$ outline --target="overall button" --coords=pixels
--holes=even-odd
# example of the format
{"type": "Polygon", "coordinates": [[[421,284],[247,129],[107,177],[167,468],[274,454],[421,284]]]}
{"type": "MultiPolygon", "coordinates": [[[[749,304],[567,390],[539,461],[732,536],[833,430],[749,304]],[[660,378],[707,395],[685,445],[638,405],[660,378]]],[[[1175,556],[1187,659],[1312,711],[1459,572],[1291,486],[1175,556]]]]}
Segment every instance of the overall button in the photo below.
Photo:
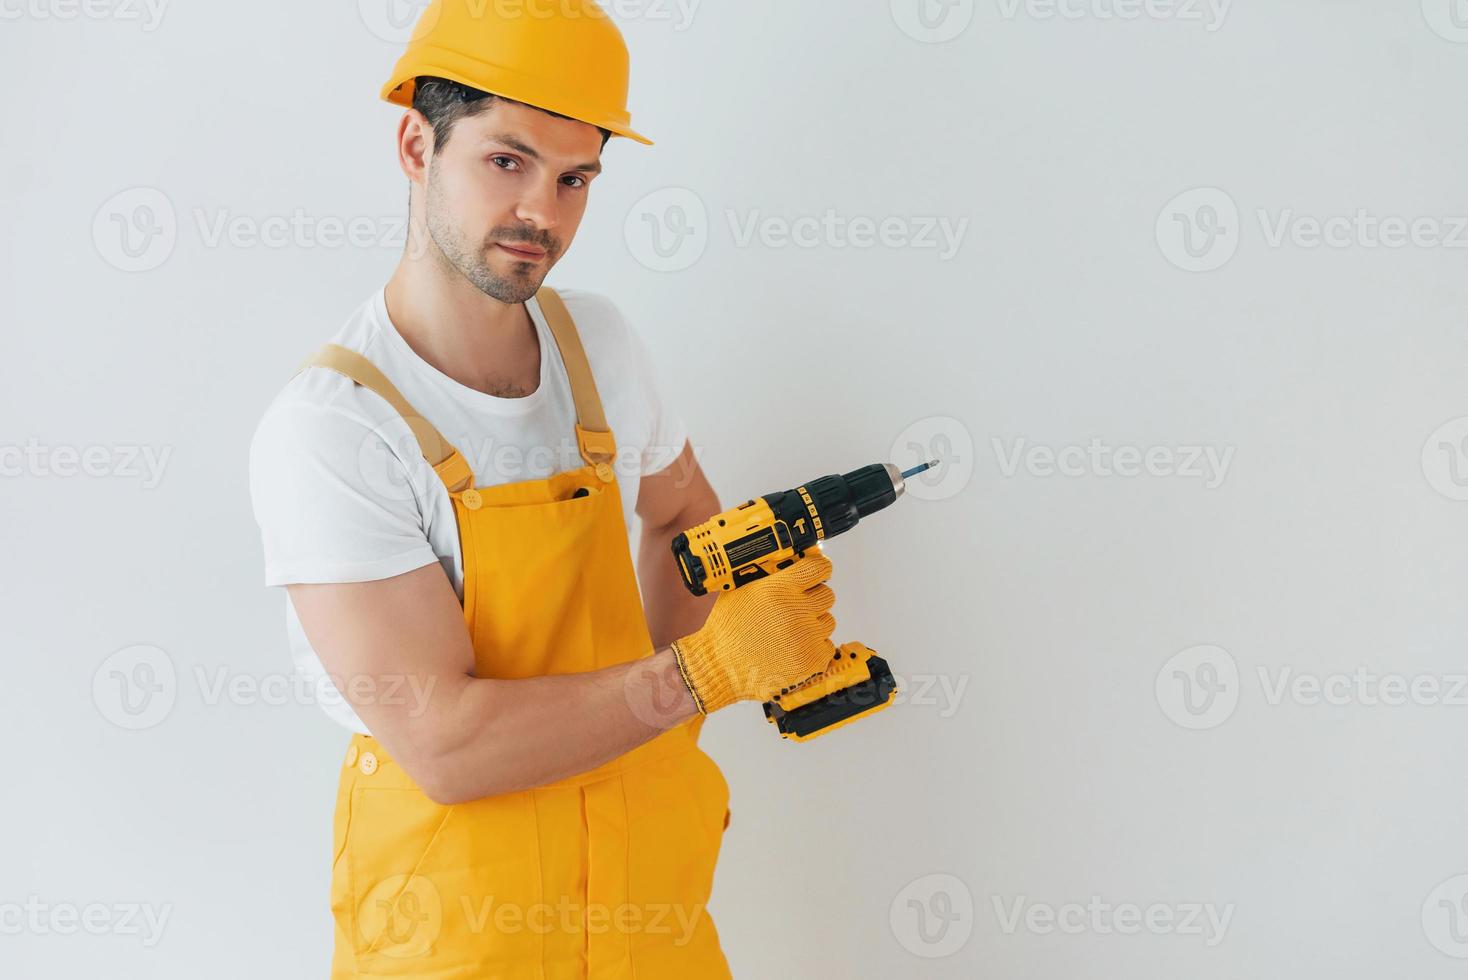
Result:
{"type": "Polygon", "coordinates": [[[471,488],[463,492],[460,498],[465,507],[471,510],[477,510],[482,506],[483,500],[482,495],[475,489],[471,488]]]}
{"type": "Polygon", "coordinates": [[[354,744],[349,747],[345,762],[346,767],[352,767],[356,763],[359,753],[358,747],[354,744]]]}
{"type": "Polygon", "coordinates": [[[376,756],[370,752],[366,752],[361,755],[359,762],[359,770],[365,775],[371,775],[377,771],[378,767],[378,761],[376,756]]]}
{"type": "Polygon", "coordinates": [[[613,478],[613,471],[611,466],[605,462],[598,462],[595,467],[596,475],[604,482],[611,482],[613,478]]]}

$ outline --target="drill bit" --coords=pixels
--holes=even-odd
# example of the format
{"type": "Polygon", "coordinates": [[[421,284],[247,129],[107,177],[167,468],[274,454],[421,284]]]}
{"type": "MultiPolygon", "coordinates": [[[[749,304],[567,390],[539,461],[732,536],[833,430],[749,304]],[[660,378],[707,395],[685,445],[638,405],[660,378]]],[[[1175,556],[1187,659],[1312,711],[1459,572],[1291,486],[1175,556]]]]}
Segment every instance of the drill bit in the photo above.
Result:
{"type": "Polygon", "coordinates": [[[901,478],[904,480],[912,476],[925,471],[938,465],[938,460],[932,460],[901,472],[901,478]]]}

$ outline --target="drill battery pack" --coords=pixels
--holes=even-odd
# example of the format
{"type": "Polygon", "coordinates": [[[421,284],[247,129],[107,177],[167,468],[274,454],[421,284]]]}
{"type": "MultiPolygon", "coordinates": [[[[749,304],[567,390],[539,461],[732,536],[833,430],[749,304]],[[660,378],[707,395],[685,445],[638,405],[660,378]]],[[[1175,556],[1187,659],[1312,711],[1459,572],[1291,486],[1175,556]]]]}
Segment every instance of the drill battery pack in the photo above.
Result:
{"type": "Polygon", "coordinates": [[[802,741],[822,735],[856,719],[888,707],[894,700],[897,688],[887,662],[861,643],[853,641],[841,645],[826,670],[800,683],[784,689],[763,705],[765,716],[777,729],[782,737],[802,741]]]}

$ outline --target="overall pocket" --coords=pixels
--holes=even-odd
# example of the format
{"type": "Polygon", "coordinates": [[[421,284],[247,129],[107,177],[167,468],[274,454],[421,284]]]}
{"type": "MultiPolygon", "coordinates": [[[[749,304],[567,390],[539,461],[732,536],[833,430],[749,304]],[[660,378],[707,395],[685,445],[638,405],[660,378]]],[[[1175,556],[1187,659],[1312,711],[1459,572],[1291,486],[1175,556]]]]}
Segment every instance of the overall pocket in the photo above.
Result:
{"type": "Polygon", "coordinates": [[[538,956],[542,937],[526,928],[522,911],[540,897],[539,841],[534,804],[528,794],[520,793],[449,806],[438,805],[416,788],[358,786],[352,795],[352,819],[345,866],[350,868],[352,903],[348,930],[360,971],[375,975],[430,976],[509,976],[514,965],[538,956]]]}

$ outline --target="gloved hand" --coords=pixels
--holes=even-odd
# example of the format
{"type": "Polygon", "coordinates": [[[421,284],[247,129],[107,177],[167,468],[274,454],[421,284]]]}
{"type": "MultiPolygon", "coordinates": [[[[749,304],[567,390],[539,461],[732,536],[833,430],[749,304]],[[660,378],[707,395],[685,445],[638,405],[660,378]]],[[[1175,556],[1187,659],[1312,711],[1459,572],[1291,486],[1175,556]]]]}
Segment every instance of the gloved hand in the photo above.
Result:
{"type": "Polygon", "coordinates": [[[767,700],[783,688],[824,670],[837,652],[830,638],[836,623],[829,611],[835,602],[834,592],[824,583],[833,569],[829,558],[814,549],[788,567],[732,591],[720,592],[702,629],[672,642],[680,672],[702,714],[707,714],[740,700],[767,700]]]}

